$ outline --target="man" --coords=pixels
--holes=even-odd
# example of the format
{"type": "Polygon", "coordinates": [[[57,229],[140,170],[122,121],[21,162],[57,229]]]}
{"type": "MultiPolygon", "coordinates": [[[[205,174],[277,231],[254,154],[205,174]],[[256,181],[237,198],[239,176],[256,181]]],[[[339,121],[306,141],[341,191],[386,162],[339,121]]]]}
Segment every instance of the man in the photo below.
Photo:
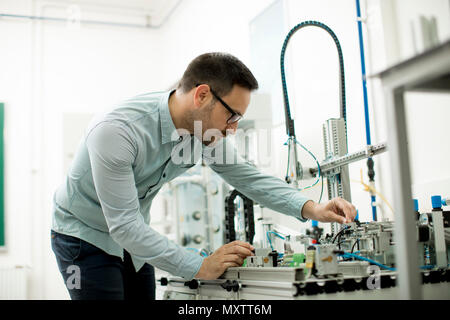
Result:
{"type": "Polygon", "coordinates": [[[326,222],[351,222],[357,214],[354,206],[342,199],[336,198],[324,204],[315,203],[281,180],[264,174],[237,156],[234,148],[222,138],[236,129],[249,104],[251,92],[258,88],[258,83],[248,68],[231,54],[209,53],[198,57],[190,63],[175,91],[144,94],[133,98],[91,123],[79,148],[65,182],[55,193],[52,235],[52,246],[59,268],[72,299],[123,299],[140,298],[155,299],[154,266],[184,278],[217,279],[227,268],[242,265],[244,259],[252,254],[253,247],[246,242],[236,241],[226,244],[205,258],[183,249],[149,227],[151,202],[163,184],[180,175],[202,158],[211,168],[242,193],[269,208],[295,217],[304,222],[310,219],[326,222]],[[193,157],[187,153],[192,142],[196,140],[193,157]],[[186,163],[185,158],[194,160],[186,163]]]}

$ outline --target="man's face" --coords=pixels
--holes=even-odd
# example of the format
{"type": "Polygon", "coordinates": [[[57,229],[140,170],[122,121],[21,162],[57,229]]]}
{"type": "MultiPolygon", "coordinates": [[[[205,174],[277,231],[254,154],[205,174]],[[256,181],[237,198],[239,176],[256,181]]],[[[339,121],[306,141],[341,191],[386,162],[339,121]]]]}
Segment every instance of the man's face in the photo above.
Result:
{"type": "MultiPolygon", "coordinates": [[[[227,123],[227,120],[233,115],[218,99],[214,99],[213,94],[209,91],[210,98],[209,101],[209,105],[205,106],[205,112],[203,112],[202,121],[204,140],[209,141],[209,136],[213,136],[217,138],[225,137],[226,135],[231,133],[234,134],[238,126],[238,122],[231,123],[227,123]]],[[[234,112],[242,116],[244,115],[250,102],[250,98],[251,94],[249,90],[240,86],[235,85],[231,91],[226,96],[219,96],[234,112]]]]}

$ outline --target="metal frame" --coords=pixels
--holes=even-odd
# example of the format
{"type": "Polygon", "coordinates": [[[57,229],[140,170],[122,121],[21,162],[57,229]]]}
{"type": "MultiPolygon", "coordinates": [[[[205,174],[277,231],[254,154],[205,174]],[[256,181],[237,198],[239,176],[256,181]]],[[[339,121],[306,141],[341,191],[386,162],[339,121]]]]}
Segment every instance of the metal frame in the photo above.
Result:
{"type": "Polygon", "coordinates": [[[392,171],[392,180],[394,203],[394,207],[396,214],[395,226],[396,246],[396,262],[398,267],[399,293],[399,299],[422,299],[423,293],[421,289],[417,243],[414,225],[413,204],[412,200],[410,166],[408,154],[404,93],[408,91],[450,91],[450,40],[440,45],[419,55],[391,67],[374,76],[380,79],[384,90],[386,106],[387,126],[390,130],[388,137],[389,154],[392,171]]]}
{"type": "MultiPolygon", "coordinates": [[[[276,300],[280,299],[287,300],[361,300],[390,300],[398,298],[400,290],[399,286],[386,286],[378,289],[370,290],[357,289],[348,291],[339,291],[315,293],[311,294],[299,292],[299,287],[314,283],[325,288],[327,280],[333,281],[337,279],[303,279],[299,272],[304,272],[301,268],[282,267],[278,268],[229,268],[222,278],[214,280],[197,280],[196,285],[192,286],[182,278],[170,276],[165,287],[164,299],[191,299],[195,300],[214,299],[239,300],[276,300]],[[226,288],[225,283],[232,281],[237,284],[237,288],[226,288]]],[[[439,283],[422,283],[423,299],[444,300],[450,299],[450,282],[441,282],[439,283]]],[[[363,281],[364,276],[347,275],[340,277],[340,280],[351,279],[358,281],[363,281]]],[[[379,276],[397,275],[397,272],[384,271],[379,276]]]]}
{"type": "MultiPolygon", "coordinates": [[[[325,175],[335,171],[339,172],[339,167],[358,161],[362,160],[387,151],[387,147],[386,143],[380,143],[378,144],[370,145],[364,150],[359,151],[352,153],[347,154],[343,156],[338,157],[338,156],[332,158],[328,160],[323,161],[320,165],[320,170],[321,174],[325,175]]],[[[318,168],[316,167],[314,168],[310,168],[309,171],[312,175],[316,176],[318,172],[318,168]]],[[[311,177],[304,175],[304,177],[311,177]]]]}

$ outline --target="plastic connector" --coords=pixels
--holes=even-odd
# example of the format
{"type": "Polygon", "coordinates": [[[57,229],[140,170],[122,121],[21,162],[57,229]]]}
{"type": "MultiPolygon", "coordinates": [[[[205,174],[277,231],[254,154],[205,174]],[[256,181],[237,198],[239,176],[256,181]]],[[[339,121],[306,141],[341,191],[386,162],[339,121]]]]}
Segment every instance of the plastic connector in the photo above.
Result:
{"type": "Polygon", "coordinates": [[[442,199],[440,195],[435,195],[431,197],[432,207],[434,209],[441,209],[442,205],[442,199]]]}

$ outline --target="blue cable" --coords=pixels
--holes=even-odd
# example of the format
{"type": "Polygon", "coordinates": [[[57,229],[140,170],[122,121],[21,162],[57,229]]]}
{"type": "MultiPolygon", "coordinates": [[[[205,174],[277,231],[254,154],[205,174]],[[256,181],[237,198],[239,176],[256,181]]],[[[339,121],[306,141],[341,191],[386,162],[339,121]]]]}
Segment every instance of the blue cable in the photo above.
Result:
{"type": "MultiPolygon", "coordinates": [[[[273,231],[270,230],[266,232],[267,236],[270,246],[273,252],[274,250],[269,234],[270,233],[271,233],[275,235],[283,240],[286,240],[284,239],[286,238],[274,231],[273,231]]],[[[278,253],[278,258],[282,258],[284,255],[284,253],[278,253]]]]}
{"type": "Polygon", "coordinates": [[[285,237],[284,237],[278,233],[274,231],[268,231],[268,233],[271,233],[275,235],[280,238],[280,239],[285,240],[285,237]]]}
{"type": "Polygon", "coordinates": [[[423,265],[425,266],[421,266],[421,269],[425,270],[430,269],[432,269],[436,266],[432,265],[423,265]]]}
{"type": "Polygon", "coordinates": [[[320,165],[318,161],[312,152],[311,152],[305,147],[295,139],[295,142],[299,145],[312,156],[312,157],[316,162],[318,170],[317,180],[310,186],[303,188],[302,190],[310,188],[314,186],[319,182],[321,174],[320,167],[320,165]]]}
{"type": "MultiPolygon", "coordinates": [[[[366,141],[367,145],[371,145],[371,136],[369,111],[368,100],[366,76],[365,55],[364,51],[364,47],[362,27],[361,16],[360,1],[356,0],[356,6],[357,14],[358,22],[357,20],[359,40],[360,54],[361,65],[362,75],[362,81],[364,104],[365,125],[366,131],[366,141]]],[[[372,204],[376,202],[376,197],[373,195],[371,195],[371,201],[373,221],[377,221],[377,210],[375,205],[372,204]]]]}
{"type": "MultiPolygon", "coordinates": [[[[295,143],[299,145],[301,147],[307,152],[308,152],[315,161],[317,165],[318,171],[318,173],[316,181],[311,185],[307,187],[301,189],[301,190],[305,190],[306,189],[311,188],[316,185],[319,181],[321,176],[321,172],[320,165],[317,159],[312,152],[311,152],[304,146],[294,138],[295,143]]],[[[290,163],[290,145],[288,144],[289,138],[288,141],[283,145],[289,145],[288,154],[288,159],[287,172],[286,176],[288,176],[290,163]]]]}
{"type": "Polygon", "coordinates": [[[269,232],[267,232],[266,235],[269,242],[269,244],[273,252],[274,249],[269,235],[269,232]]]}
{"type": "Polygon", "coordinates": [[[368,97],[367,90],[366,75],[365,58],[363,38],[362,29],[361,17],[360,6],[360,1],[356,0],[356,5],[358,21],[357,20],[359,38],[360,54],[362,74],[363,95],[364,101],[365,124],[366,128],[366,139],[367,145],[371,145],[370,123],[368,105],[368,97]]]}
{"type": "MultiPolygon", "coordinates": [[[[377,262],[371,259],[364,257],[351,253],[345,253],[338,255],[345,258],[349,258],[352,257],[359,260],[366,261],[370,263],[378,266],[384,269],[391,271],[396,271],[396,268],[392,268],[377,262]]],[[[425,265],[420,267],[423,270],[432,269],[436,266],[432,265],[425,265]]]]}
{"type": "Polygon", "coordinates": [[[280,239],[285,240],[285,237],[284,237],[278,233],[274,231],[270,230],[268,231],[267,231],[266,235],[269,242],[270,248],[271,246],[272,251],[274,251],[274,246],[273,248],[272,242],[270,238],[270,235],[269,234],[271,233],[275,235],[280,238],[280,239]]]}
{"type": "Polygon", "coordinates": [[[376,197],[375,195],[371,195],[371,199],[372,215],[372,219],[373,221],[377,221],[377,212],[376,205],[373,204],[376,202],[376,197]]]}
{"type": "Polygon", "coordinates": [[[349,258],[351,257],[355,258],[359,260],[366,261],[372,264],[374,264],[384,269],[386,269],[390,271],[395,271],[395,268],[392,268],[377,262],[377,261],[354,254],[350,253],[345,253],[341,255],[339,255],[345,258],[349,258]]]}

